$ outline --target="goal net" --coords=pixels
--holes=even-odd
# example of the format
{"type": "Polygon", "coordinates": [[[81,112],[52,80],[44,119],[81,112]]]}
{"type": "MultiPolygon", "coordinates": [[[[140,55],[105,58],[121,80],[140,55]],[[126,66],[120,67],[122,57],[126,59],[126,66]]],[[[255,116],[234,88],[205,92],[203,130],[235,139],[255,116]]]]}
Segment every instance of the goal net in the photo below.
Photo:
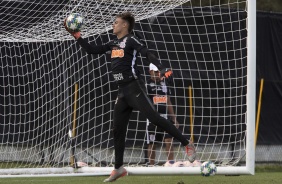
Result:
{"type": "MultiPolygon", "coordinates": [[[[156,148],[155,165],[148,167],[148,149],[146,133],[146,118],[137,111],[133,111],[127,130],[124,164],[130,174],[200,174],[199,165],[205,161],[212,161],[217,165],[219,174],[254,174],[254,150],[255,74],[255,2],[244,0],[127,0],[94,0],[76,0],[64,1],[44,0],[1,0],[0,5],[1,9],[0,38],[0,138],[0,175],[4,177],[18,175],[82,174],[101,175],[110,173],[115,162],[112,129],[113,110],[118,88],[111,74],[109,54],[97,55],[87,55],[63,27],[64,18],[71,13],[78,12],[82,14],[85,21],[81,36],[92,44],[104,44],[113,39],[112,26],[116,14],[126,11],[132,12],[136,19],[134,34],[142,40],[160,59],[163,65],[173,70],[174,76],[173,83],[168,87],[172,90],[171,100],[179,125],[179,129],[188,139],[193,138],[197,152],[197,160],[193,163],[189,163],[183,147],[177,140],[173,140],[173,162],[184,163],[185,167],[169,165],[164,141],[155,141],[156,148]],[[174,170],[166,166],[175,166],[174,170]]],[[[149,69],[144,57],[139,57],[136,62],[144,81],[148,81],[149,69]]]]}

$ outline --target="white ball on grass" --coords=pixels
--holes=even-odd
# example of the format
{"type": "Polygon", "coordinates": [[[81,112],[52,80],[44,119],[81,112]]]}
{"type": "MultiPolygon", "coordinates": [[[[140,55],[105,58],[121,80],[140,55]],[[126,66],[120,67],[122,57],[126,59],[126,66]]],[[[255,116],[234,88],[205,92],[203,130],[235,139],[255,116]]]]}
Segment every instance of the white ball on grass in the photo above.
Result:
{"type": "Polygon", "coordinates": [[[217,170],[217,168],[215,164],[211,161],[207,161],[203,163],[202,162],[200,169],[202,176],[214,176],[216,174],[217,170]]]}

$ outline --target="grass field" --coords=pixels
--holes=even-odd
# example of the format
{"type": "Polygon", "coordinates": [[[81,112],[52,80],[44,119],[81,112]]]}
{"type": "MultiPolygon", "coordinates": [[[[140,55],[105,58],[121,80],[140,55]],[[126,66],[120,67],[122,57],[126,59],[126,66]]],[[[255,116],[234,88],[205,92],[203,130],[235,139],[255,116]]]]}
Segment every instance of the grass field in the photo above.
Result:
{"type": "MultiPolygon", "coordinates": [[[[118,184],[206,184],[250,184],[282,184],[282,166],[263,166],[261,167],[256,167],[256,171],[255,175],[248,175],[232,176],[218,175],[210,177],[205,177],[198,175],[186,175],[168,176],[164,176],[140,175],[136,176],[130,175],[122,178],[113,183],[118,184]]],[[[78,176],[76,177],[34,177],[26,178],[28,177],[20,178],[21,177],[13,178],[0,178],[0,184],[4,183],[9,184],[96,184],[103,183],[103,180],[108,176],[86,176],[84,177],[78,176]]]]}
{"type": "MultiPolygon", "coordinates": [[[[282,172],[260,172],[253,175],[230,176],[218,175],[211,177],[204,177],[197,175],[193,175],[185,176],[183,175],[175,176],[127,176],[120,179],[114,182],[116,184],[202,184],[206,183],[211,184],[277,184],[282,184],[282,172]]],[[[0,183],[15,184],[97,184],[102,183],[106,176],[94,176],[92,177],[88,176],[83,177],[53,177],[19,178],[0,178],[0,183]]]]}

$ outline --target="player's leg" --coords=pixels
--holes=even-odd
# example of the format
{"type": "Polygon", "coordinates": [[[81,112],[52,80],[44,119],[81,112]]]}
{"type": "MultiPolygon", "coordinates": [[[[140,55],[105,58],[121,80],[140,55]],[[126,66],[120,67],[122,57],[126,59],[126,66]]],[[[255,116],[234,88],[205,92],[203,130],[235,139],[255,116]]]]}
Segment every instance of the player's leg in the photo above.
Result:
{"type": "Polygon", "coordinates": [[[149,119],[149,121],[158,127],[162,129],[174,137],[181,142],[184,146],[188,145],[189,142],[188,141],[177,128],[173,125],[166,119],[160,116],[158,112],[155,109],[151,101],[148,97],[146,93],[140,90],[140,92],[135,96],[136,95],[131,95],[134,96],[127,101],[131,104],[130,105],[137,109],[149,119]]]}
{"type": "MultiPolygon", "coordinates": [[[[167,132],[162,131],[163,133],[162,132],[163,138],[162,136],[163,141],[165,144],[165,148],[167,156],[167,160],[174,160],[173,145],[173,137],[169,134],[165,133],[167,132]]],[[[167,119],[167,114],[161,114],[161,116],[167,119]]],[[[173,121],[169,120],[171,124],[173,124],[175,126],[173,121]]]]}
{"type": "Polygon", "coordinates": [[[147,151],[149,162],[150,165],[154,165],[155,163],[155,146],[156,134],[155,136],[156,127],[147,120],[146,132],[147,138],[148,149],[147,151]]]}
{"type": "Polygon", "coordinates": [[[196,153],[195,148],[193,142],[187,140],[179,130],[166,119],[160,116],[152,107],[152,105],[150,101],[147,96],[143,95],[140,94],[136,99],[137,99],[137,109],[141,111],[140,112],[146,115],[146,116],[151,122],[165,131],[173,137],[181,142],[183,146],[185,146],[186,151],[188,158],[189,161],[192,162],[196,159],[196,153]]]}
{"type": "Polygon", "coordinates": [[[154,143],[150,143],[148,146],[148,150],[149,162],[150,165],[154,165],[155,163],[155,144],[154,143]]]}
{"type": "Polygon", "coordinates": [[[183,135],[175,126],[170,123],[170,121],[160,116],[158,112],[155,109],[151,101],[148,97],[145,91],[144,86],[141,82],[142,81],[136,81],[130,86],[130,90],[132,91],[131,95],[127,95],[127,101],[130,105],[131,106],[137,109],[149,119],[149,121],[158,127],[162,129],[175,138],[181,142],[184,147],[185,145],[187,156],[188,154],[188,158],[192,163],[195,159],[196,155],[195,148],[192,142],[187,140],[183,135]]]}
{"type": "Polygon", "coordinates": [[[109,178],[105,179],[104,182],[111,182],[123,176],[127,175],[127,171],[123,167],[123,160],[125,145],[125,139],[126,135],[127,127],[132,110],[132,108],[128,105],[124,99],[125,98],[118,98],[115,105],[114,109],[113,122],[113,134],[114,138],[115,158],[115,168],[112,172],[109,178]]]}
{"type": "Polygon", "coordinates": [[[119,98],[116,104],[115,103],[113,118],[113,134],[114,138],[115,154],[115,167],[116,169],[123,165],[123,158],[125,146],[125,140],[127,129],[128,124],[132,109],[123,98],[119,98]]]}
{"type": "Polygon", "coordinates": [[[164,140],[165,144],[165,148],[167,155],[167,160],[174,160],[174,155],[173,150],[174,152],[172,142],[172,138],[165,138],[164,140]]]}

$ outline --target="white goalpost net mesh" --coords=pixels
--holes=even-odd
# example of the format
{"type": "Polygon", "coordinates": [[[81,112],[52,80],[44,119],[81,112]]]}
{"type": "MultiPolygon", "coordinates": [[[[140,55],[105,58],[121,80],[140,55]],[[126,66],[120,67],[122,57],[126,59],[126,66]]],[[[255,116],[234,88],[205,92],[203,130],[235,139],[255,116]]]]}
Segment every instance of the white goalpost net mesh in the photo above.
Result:
{"type": "MultiPolygon", "coordinates": [[[[160,0],[156,1],[134,0],[104,1],[82,0],[59,1],[47,0],[1,0],[0,5],[1,10],[0,37],[0,81],[0,162],[1,174],[57,173],[74,172],[71,168],[83,163],[90,167],[112,167],[114,163],[114,156],[112,126],[112,114],[118,88],[111,74],[110,59],[108,54],[100,55],[87,55],[63,27],[64,18],[72,12],[78,12],[83,15],[85,23],[82,32],[82,37],[92,44],[104,44],[113,39],[112,26],[116,14],[126,11],[134,13],[136,20],[134,32],[160,59],[163,65],[173,70],[174,74],[173,84],[169,86],[172,91],[171,101],[179,124],[179,130],[188,138],[193,137],[197,152],[197,160],[188,166],[194,167],[205,161],[213,161],[218,166],[235,166],[239,163],[245,166],[247,117],[247,0],[218,1],[208,0],[193,1],[185,0],[160,0]]],[[[146,130],[146,118],[137,111],[133,111],[128,127],[124,159],[126,167],[146,167],[148,162],[146,130]]],[[[156,142],[155,167],[162,167],[168,161],[164,141],[156,142]]],[[[188,161],[187,157],[179,141],[173,140],[174,161],[188,161]]],[[[148,66],[143,62],[146,58],[139,57],[136,62],[145,82],[149,79],[148,66]]]]}

